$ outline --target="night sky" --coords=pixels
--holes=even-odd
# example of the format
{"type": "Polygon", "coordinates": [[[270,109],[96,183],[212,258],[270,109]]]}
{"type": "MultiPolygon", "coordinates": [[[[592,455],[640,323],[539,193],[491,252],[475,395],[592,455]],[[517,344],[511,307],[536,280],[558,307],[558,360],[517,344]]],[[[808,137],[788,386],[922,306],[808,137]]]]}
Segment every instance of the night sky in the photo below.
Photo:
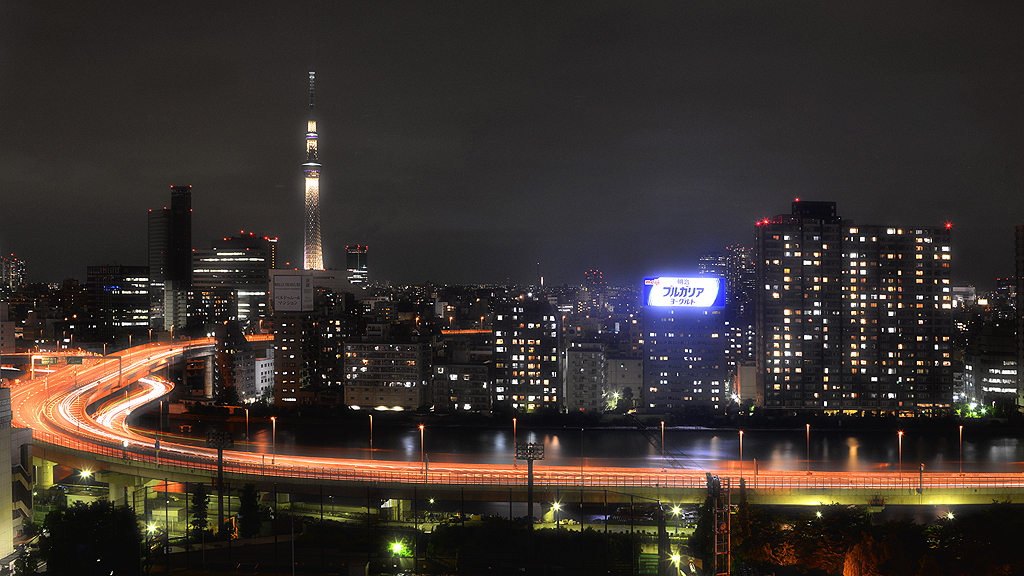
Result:
{"type": "Polygon", "coordinates": [[[147,211],[169,205],[171,184],[193,184],[193,246],[207,249],[211,239],[244,231],[280,238],[281,260],[301,265],[303,208],[301,179],[309,70],[316,70],[325,263],[342,269],[345,244],[369,244],[370,279],[404,283],[532,282],[539,268],[548,283],[579,283],[585,270],[598,267],[612,283],[633,284],[644,275],[693,271],[698,254],[733,244],[752,245],[755,220],[788,211],[792,199],[837,201],[840,215],[861,224],[954,225],[954,282],[988,287],[1013,272],[1013,226],[1024,223],[1024,12],[1020,1],[681,1],[259,2],[103,2],[14,0],[0,4],[0,250],[27,261],[29,281],[84,280],[86,264],[147,265],[147,211]]]}

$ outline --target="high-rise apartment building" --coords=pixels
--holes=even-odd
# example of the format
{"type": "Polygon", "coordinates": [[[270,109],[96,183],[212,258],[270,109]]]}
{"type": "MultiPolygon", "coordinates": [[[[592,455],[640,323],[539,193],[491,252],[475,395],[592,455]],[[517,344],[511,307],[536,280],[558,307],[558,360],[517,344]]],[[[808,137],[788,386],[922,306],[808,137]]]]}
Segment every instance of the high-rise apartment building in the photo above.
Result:
{"type": "Polygon", "coordinates": [[[514,409],[526,412],[546,410],[560,411],[564,405],[563,389],[560,371],[560,356],[559,319],[553,306],[548,301],[517,300],[497,305],[493,324],[494,332],[495,402],[505,403],[514,409]]]}
{"type": "Polygon", "coordinates": [[[191,187],[192,186],[171,186],[171,206],[158,211],[150,210],[148,222],[150,288],[150,320],[151,326],[171,331],[184,329],[187,323],[189,293],[192,285],[191,187]]]}
{"type": "Polygon", "coordinates": [[[348,280],[354,286],[364,286],[368,281],[368,277],[367,256],[368,246],[360,245],[346,245],[346,268],[348,272],[348,280]]]}
{"type": "Polygon", "coordinates": [[[0,256],[0,289],[22,287],[25,283],[25,262],[15,257],[12,253],[9,257],[0,256]]]}
{"type": "Polygon", "coordinates": [[[345,375],[344,396],[346,405],[370,409],[382,407],[389,409],[415,410],[427,401],[427,386],[430,375],[430,346],[425,343],[370,342],[355,343],[345,343],[344,371],[345,375]]]}
{"type": "Polygon", "coordinates": [[[791,213],[760,221],[756,228],[756,381],[758,405],[768,410],[804,410],[831,413],[872,413],[939,414],[948,412],[952,402],[952,341],[949,225],[927,228],[853,224],[838,217],[835,202],[793,202],[791,213]]]}
{"type": "Polygon", "coordinates": [[[590,412],[603,413],[607,405],[605,395],[607,391],[607,359],[603,343],[595,341],[571,342],[566,349],[565,396],[565,404],[567,412],[590,412]]]}

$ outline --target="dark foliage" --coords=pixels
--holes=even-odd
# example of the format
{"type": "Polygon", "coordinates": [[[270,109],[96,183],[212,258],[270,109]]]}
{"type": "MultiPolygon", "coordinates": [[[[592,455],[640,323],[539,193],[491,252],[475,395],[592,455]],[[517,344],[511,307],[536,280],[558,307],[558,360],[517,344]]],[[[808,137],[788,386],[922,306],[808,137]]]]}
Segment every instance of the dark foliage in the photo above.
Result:
{"type": "Polygon", "coordinates": [[[86,576],[131,575],[139,574],[148,553],[142,546],[142,536],[132,510],[126,507],[114,507],[105,502],[95,502],[88,505],[77,503],[72,506],[51,511],[43,522],[44,534],[40,539],[40,554],[51,574],[70,574],[86,576]]]}

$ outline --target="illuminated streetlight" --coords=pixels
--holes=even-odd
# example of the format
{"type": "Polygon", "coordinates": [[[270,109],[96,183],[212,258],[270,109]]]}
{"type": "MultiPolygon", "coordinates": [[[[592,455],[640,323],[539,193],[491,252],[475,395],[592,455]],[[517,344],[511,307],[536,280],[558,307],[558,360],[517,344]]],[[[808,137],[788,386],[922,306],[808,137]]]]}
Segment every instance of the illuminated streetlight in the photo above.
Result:
{"type": "Polygon", "coordinates": [[[517,468],[517,463],[515,455],[516,451],[517,437],[517,418],[512,418],[513,424],[513,466],[517,468]]]}
{"type": "Polygon", "coordinates": [[[808,422],[806,425],[806,457],[807,471],[807,475],[810,475],[809,464],[809,430],[810,426],[808,422]]]}
{"type": "Polygon", "coordinates": [[[369,438],[370,458],[371,462],[373,459],[373,418],[372,412],[369,416],[369,434],[370,434],[369,438]]]}
{"type": "Polygon", "coordinates": [[[963,425],[959,425],[959,474],[963,476],[962,467],[963,458],[962,447],[963,425]]]}
{"type": "Polygon", "coordinates": [[[902,438],[904,433],[901,429],[899,432],[898,430],[899,452],[899,462],[898,477],[901,482],[902,474],[902,438]]]}
{"type": "Polygon", "coordinates": [[[739,446],[740,462],[740,466],[741,480],[743,477],[743,439],[744,431],[740,429],[739,434],[739,446]]]}
{"type": "Polygon", "coordinates": [[[244,408],[246,416],[246,432],[245,436],[246,446],[246,450],[247,454],[250,450],[249,445],[249,408],[244,408]]]}
{"type": "Polygon", "coordinates": [[[552,502],[552,508],[554,512],[554,517],[556,525],[556,530],[560,529],[559,515],[558,514],[560,510],[560,502],[552,502]]]}
{"type": "Polygon", "coordinates": [[[424,426],[421,422],[419,425],[421,445],[421,469],[425,472],[424,446],[424,426]]]}
{"type": "Polygon", "coordinates": [[[954,519],[954,513],[951,511],[949,511],[946,516],[946,518],[950,520],[954,519]]]}
{"type": "Polygon", "coordinates": [[[675,535],[678,536],[679,526],[679,519],[681,512],[681,508],[677,505],[670,510],[675,517],[676,522],[675,535]]]}
{"type": "Polygon", "coordinates": [[[272,427],[272,465],[274,465],[276,461],[276,417],[271,415],[272,427]]]}
{"type": "Polygon", "coordinates": [[[664,445],[664,426],[665,424],[663,420],[661,422],[661,450],[662,470],[664,473],[665,469],[664,445]]]}

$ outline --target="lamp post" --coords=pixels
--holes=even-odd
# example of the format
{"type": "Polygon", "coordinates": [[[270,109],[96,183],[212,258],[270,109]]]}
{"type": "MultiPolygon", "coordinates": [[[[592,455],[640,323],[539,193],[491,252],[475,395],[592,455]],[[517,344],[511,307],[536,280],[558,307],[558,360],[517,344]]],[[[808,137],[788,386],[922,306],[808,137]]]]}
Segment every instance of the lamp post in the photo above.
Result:
{"type": "Polygon", "coordinates": [[[898,477],[901,483],[902,475],[902,438],[904,433],[901,429],[898,433],[898,440],[899,462],[898,477]]]}
{"type": "Polygon", "coordinates": [[[425,471],[424,462],[425,464],[424,455],[424,426],[421,422],[419,425],[420,436],[421,454],[421,469],[425,471]]]}
{"type": "Polygon", "coordinates": [[[272,465],[274,465],[276,461],[276,417],[271,415],[272,427],[272,465]]]}
{"type": "Polygon", "coordinates": [[[963,425],[959,425],[959,474],[963,476],[962,465],[963,460],[962,447],[963,425]]]}
{"type": "Polygon", "coordinates": [[[744,431],[740,429],[739,434],[739,446],[740,462],[740,466],[741,480],[743,477],[743,439],[744,431]]]}
{"type": "Polygon", "coordinates": [[[664,445],[664,419],[661,422],[661,452],[662,470],[664,473],[665,469],[664,445]]]}
{"type": "Polygon", "coordinates": [[[245,433],[246,450],[247,454],[250,450],[249,443],[249,408],[244,408],[246,416],[246,435],[245,433]]]}
{"type": "Polygon", "coordinates": [[[517,418],[514,417],[512,420],[513,424],[513,464],[514,468],[517,467],[517,462],[515,454],[517,442],[517,418]]]}
{"type": "Polygon", "coordinates": [[[369,434],[370,434],[369,438],[370,460],[373,461],[373,417],[372,412],[369,416],[369,434]]]}
{"type": "Polygon", "coordinates": [[[810,459],[809,458],[809,431],[810,427],[809,423],[805,425],[806,427],[806,459],[807,475],[810,475],[809,464],[810,459]]]}
{"type": "Polygon", "coordinates": [[[554,513],[554,518],[556,525],[556,531],[560,529],[559,515],[558,514],[560,510],[560,502],[553,502],[552,506],[554,513]]]}

